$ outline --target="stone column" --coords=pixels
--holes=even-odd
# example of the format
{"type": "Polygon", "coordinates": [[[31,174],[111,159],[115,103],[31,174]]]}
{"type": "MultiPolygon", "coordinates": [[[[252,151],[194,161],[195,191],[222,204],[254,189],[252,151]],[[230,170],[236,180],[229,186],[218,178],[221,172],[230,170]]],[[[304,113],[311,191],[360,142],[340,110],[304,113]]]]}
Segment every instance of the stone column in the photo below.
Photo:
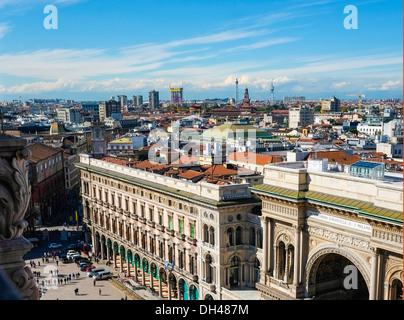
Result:
{"type": "Polygon", "coordinates": [[[31,193],[30,183],[28,177],[28,168],[26,164],[31,155],[30,151],[26,148],[26,140],[13,137],[0,132],[0,245],[0,270],[1,274],[0,281],[1,292],[0,295],[6,299],[7,295],[11,299],[16,299],[39,300],[39,292],[32,272],[30,267],[25,265],[23,256],[32,249],[33,245],[26,239],[22,235],[28,224],[24,219],[30,201],[31,193]]]}
{"type": "Polygon", "coordinates": [[[120,261],[120,272],[122,273],[124,270],[123,266],[124,262],[124,258],[122,253],[120,252],[119,251],[120,261]]]}
{"type": "Polygon", "coordinates": [[[262,221],[263,233],[263,269],[265,275],[268,271],[268,241],[269,243],[268,234],[268,222],[267,218],[263,217],[261,221],[262,221]]]}
{"type": "Polygon", "coordinates": [[[284,278],[284,282],[288,283],[289,264],[289,245],[286,245],[285,248],[285,263],[284,278]]]}
{"type": "Polygon", "coordinates": [[[298,226],[295,226],[295,233],[294,252],[294,256],[293,285],[297,286],[299,283],[300,263],[300,240],[301,226],[296,225],[298,226]]]}
{"type": "Polygon", "coordinates": [[[377,298],[376,294],[377,290],[378,278],[377,272],[378,266],[378,249],[376,248],[372,248],[371,272],[370,283],[369,301],[370,300],[376,300],[377,298]]]}
{"type": "Polygon", "coordinates": [[[168,300],[171,300],[171,280],[169,279],[169,275],[170,275],[169,273],[167,282],[168,286],[168,300]]]}
{"type": "Polygon", "coordinates": [[[273,251],[274,249],[274,276],[277,280],[279,276],[279,250],[278,245],[275,245],[273,251]]]}
{"type": "Polygon", "coordinates": [[[162,297],[163,297],[162,292],[162,284],[161,273],[159,276],[159,296],[162,297]]]}
{"type": "MultiPolygon", "coordinates": [[[[131,275],[130,269],[131,265],[131,260],[130,262],[129,256],[128,249],[126,252],[127,268],[127,276],[130,277],[131,275]]],[[[133,255],[132,257],[132,263],[133,261],[133,255]]]]}

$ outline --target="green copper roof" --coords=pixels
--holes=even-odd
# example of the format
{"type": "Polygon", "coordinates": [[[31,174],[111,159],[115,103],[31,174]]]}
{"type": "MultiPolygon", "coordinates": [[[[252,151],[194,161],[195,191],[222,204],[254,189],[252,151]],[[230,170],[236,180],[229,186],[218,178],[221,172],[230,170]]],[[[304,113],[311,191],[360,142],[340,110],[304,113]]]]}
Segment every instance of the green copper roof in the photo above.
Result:
{"type": "Polygon", "coordinates": [[[262,184],[251,187],[252,192],[259,194],[268,194],[280,196],[297,200],[309,200],[321,202],[336,206],[353,210],[361,214],[377,217],[396,222],[403,222],[403,212],[384,208],[376,206],[373,203],[329,194],[313,191],[298,191],[291,189],[262,184]]]}

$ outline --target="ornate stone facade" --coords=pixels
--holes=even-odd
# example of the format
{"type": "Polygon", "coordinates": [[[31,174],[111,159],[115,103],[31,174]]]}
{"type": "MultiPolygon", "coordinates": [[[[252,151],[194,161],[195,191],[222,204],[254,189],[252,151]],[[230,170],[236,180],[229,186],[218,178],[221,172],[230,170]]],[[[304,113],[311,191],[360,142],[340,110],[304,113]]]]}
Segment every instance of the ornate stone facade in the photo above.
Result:
{"type": "Polygon", "coordinates": [[[30,268],[26,266],[22,256],[32,248],[32,244],[22,236],[24,229],[28,226],[24,218],[29,202],[31,193],[26,162],[30,156],[29,150],[25,148],[26,142],[22,139],[18,139],[5,135],[0,135],[0,255],[1,267],[17,289],[22,299],[26,299],[35,300],[39,299],[39,292],[33,275],[30,268]]]}
{"type": "MultiPolygon", "coordinates": [[[[218,186],[211,184],[188,183],[174,178],[169,178],[118,165],[107,164],[103,161],[82,156],[78,165],[81,175],[84,222],[88,225],[93,245],[93,251],[104,259],[111,258],[121,271],[141,283],[146,285],[147,270],[153,270],[153,279],[158,282],[153,287],[161,294],[166,285],[171,300],[173,289],[179,293],[175,299],[226,299],[228,291],[235,287],[254,287],[259,268],[256,258],[256,243],[262,241],[258,217],[253,208],[261,205],[260,201],[252,197],[247,185],[218,186]],[[133,267],[139,267],[139,275],[132,271],[133,267]]],[[[154,282],[148,282],[146,286],[152,286],[154,282]]]]}

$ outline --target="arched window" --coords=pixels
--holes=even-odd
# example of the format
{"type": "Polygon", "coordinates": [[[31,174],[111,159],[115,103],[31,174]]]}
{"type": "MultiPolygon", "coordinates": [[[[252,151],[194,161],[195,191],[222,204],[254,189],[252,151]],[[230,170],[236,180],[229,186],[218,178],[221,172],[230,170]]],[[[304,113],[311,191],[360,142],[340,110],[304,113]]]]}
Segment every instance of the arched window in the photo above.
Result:
{"type": "Polygon", "coordinates": [[[173,261],[173,249],[170,245],[168,253],[168,259],[171,264],[173,261]]]}
{"type": "Polygon", "coordinates": [[[391,299],[394,300],[403,300],[403,284],[400,280],[396,279],[394,281],[393,279],[391,290],[392,295],[391,299]]]}
{"type": "Polygon", "coordinates": [[[184,267],[184,255],[183,251],[179,251],[179,268],[183,269],[184,267]]]}
{"type": "Polygon", "coordinates": [[[249,240],[250,238],[249,243],[250,245],[255,246],[256,244],[256,239],[255,235],[256,237],[255,229],[254,227],[250,227],[249,237],[250,236],[249,240]]]}
{"type": "Polygon", "coordinates": [[[211,226],[209,229],[209,244],[214,245],[215,245],[215,231],[213,227],[211,226]]]}
{"type": "Polygon", "coordinates": [[[193,274],[195,273],[195,259],[192,255],[190,259],[190,273],[193,274]]]}
{"type": "Polygon", "coordinates": [[[236,245],[240,245],[243,244],[242,236],[243,232],[243,228],[240,226],[239,225],[236,229],[236,245]]]}
{"type": "Polygon", "coordinates": [[[206,267],[206,281],[207,283],[211,283],[214,282],[214,275],[213,260],[210,254],[209,253],[206,257],[205,261],[206,267]]]}
{"type": "Polygon", "coordinates": [[[227,236],[227,246],[234,246],[234,229],[230,227],[229,227],[226,232],[227,236]]]}
{"type": "Polygon", "coordinates": [[[230,261],[229,279],[229,283],[231,287],[238,286],[239,284],[240,262],[240,258],[237,256],[233,256],[230,261]]]}
{"type": "Polygon", "coordinates": [[[204,236],[203,241],[207,243],[209,242],[209,233],[208,226],[205,224],[203,228],[204,232],[203,233],[204,236]]]}

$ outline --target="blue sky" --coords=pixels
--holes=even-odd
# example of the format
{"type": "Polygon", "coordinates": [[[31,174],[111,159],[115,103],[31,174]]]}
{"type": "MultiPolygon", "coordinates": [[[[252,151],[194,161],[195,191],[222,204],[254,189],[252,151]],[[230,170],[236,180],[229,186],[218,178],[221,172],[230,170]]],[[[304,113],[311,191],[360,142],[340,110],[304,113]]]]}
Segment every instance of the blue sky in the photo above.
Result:
{"type": "Polygon", "coordinates": [[[235,79],[239,78],[239,99],[247,87],[252,99],[269,99],[271,80],[275,87],[275,100],[287,95],[302,95],[312,99],[328,98],[334,95],[341,99],[353,98],[346,95],[363,93],[369,98],[402,98],[403,78],[403,2],[398,0],[373,0],[351,1],[346,0],[280,1],[260,0],[252,1],[170,0],[122,1],[92,0],[0,0],[0,100],[39,98],[60,98],[80,100],[103,100],[120,94],[148,96],[150,90],[159,90],[161,99],[169,99],[169,87],[183,86],[185,100],[235,97],[235,79]],[[49,15],[43,12],[46,5],[53,5],[57,8],[58,30],[46,30],[42,22],[49,15]],[[348,15],[343,12],[346,5],[355,5],[358,15],[358,29],[344,29],[344,20],[348,15]]]}

